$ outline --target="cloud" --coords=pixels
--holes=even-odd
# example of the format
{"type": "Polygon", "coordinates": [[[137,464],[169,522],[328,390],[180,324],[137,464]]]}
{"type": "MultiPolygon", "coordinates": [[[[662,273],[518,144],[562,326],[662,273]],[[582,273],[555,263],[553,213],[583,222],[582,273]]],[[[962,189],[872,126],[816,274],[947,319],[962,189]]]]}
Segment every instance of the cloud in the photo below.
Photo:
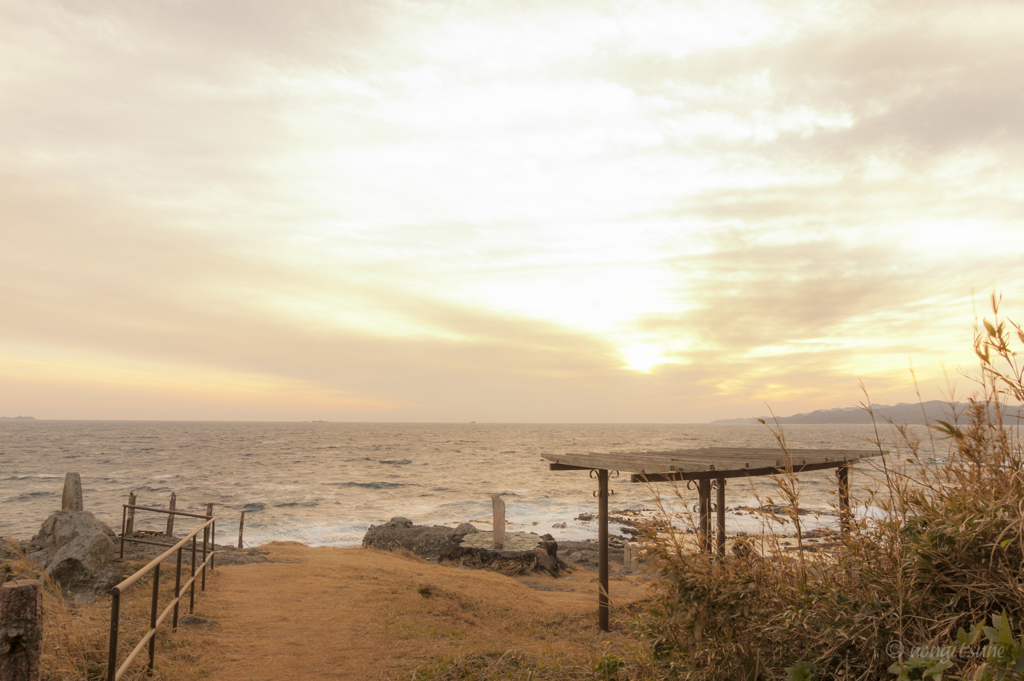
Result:
{"type": "Polygon", "coordinates": [[[191,384],[216,414],[288,414],[377,409],[395,418],[507,418],[526,420],[684,420],[773,394],[802,410],[827,406],[858,373],[893,386],[908,354],[958,359],[972,289],[1023,293],[1016,233],[1022,212],[1020,145],[1020,8],[1014,3],[899,3],[836,5],[619,3],[505,6],[458,3],[213,3],[0,3],[0,269],[1,346],[9,360],[68,366],[65,408],[72,409],[91,377],[112,396],[136,387],[156,415],[161,390],[183,415],[191,384]]]}

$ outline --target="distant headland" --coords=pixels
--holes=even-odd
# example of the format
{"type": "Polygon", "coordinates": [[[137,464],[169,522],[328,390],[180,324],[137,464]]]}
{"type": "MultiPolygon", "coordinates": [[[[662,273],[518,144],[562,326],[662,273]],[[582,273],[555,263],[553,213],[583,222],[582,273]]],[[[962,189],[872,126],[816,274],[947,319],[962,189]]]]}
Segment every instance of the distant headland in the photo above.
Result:
{"type": "Polygon", "coordinates": [[[13,417],[0,417],[0,420],[35,420],[35,417],[29,416],[17,416],[13,417]]]}
{"type": "MultiPolygon", "coordinates": [[[[873,404],[871,407],[876,423],[921,424],[942,421],[952,422],[956,420],[964,421],[968,405],[964,403],[951,403],[935,400],[919,403],[900,403],[894,406],[873,404]]],[[[818,410],[777,419],[780,424],[827,424],[831,425],[854,424],[870,424],[873,417],[862,407],[848,407],[818,410]]],[[[1015,424],[1024,418],[1024,407],[1003,406],[1003,424],[1015,424]]],[[[758,418],[735,418],[711,421],[715,424],[759,424],[758,418]]],[[[764,420],[769,423],[773,423],[773,418],[765,415],[764,420]]]]}

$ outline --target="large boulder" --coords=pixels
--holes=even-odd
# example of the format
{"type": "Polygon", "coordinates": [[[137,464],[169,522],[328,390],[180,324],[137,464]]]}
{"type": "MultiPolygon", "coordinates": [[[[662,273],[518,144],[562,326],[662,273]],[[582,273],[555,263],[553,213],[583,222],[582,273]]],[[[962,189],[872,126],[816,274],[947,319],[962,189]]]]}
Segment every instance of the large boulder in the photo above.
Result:
{"type": "Polygon", "coordinates": [[[62,511],[52,515],[44,521],[37,535],[32,538],[30,545],[37,550],[43,549],[48,550],[57,549],[69,543],[80,536],[89,536],[101,534],[113,539],[116,535],[111,528],[97,519],[91,512],[85,511],[72,512],[62,511]]]}
{"type": "Polygon", "coordinates": [[[81,535],[56,550],[46,567],[45,574],[64,585],[71,586],[91,582],[109,563],[114,544],[105,534],[94,534],[92,535],[81,535]]]}
{"type": "Polygon", "coordinates": [[[47,575],[57,580],[65,587],[91,582],[106,568],[110,560],[116,536],[111,528],[97,519],[90,511],[62,511],[52,515],[44,521],[37,535],[28,542],[29,556],[42,564],[47,575]]]}

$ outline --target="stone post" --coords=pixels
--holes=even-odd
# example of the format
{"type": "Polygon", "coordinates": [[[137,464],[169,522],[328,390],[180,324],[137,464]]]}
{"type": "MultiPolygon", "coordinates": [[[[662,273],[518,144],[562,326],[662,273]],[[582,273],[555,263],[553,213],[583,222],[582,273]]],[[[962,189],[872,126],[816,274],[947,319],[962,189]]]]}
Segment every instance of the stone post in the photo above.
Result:
{"type": "Polygon", "coordinates": [[[498,494],[492,494],[493,532],[493,544],[495,549],[502,549],[504,545],[505,531],[505,503],[498,494]]]}
{"type": "Polygon", "coordinates": [[[38,681],[40,677],[40,659],[43,629],[43,594],[42,583],[37,580],[18,580],[4,583],[0,588],[0,681],[38,681]]]}
{"type": "Polygon", "coordinates": [[[625,542],[623,546],[623,569],[627,570],[631,569],[631,563],[632,551],[633,547],[631,542],[625,542]]]}
{"type": "MultiPolygon", "coordinates": [[[[166,536],[173,537],[174,520],[175,516],[172,512],[168,516],[166,528],[166,536]]],[[[176,511],[176,494],[172,491],[169,502],[169,511],[176,511]]]]}
{"type": "Polygon", "coordinates": [[[84,511],[81,479],[79,473],[74,473],[68,472],[65,477],[62,500],[62,511],[79,512],[84,511]]]}

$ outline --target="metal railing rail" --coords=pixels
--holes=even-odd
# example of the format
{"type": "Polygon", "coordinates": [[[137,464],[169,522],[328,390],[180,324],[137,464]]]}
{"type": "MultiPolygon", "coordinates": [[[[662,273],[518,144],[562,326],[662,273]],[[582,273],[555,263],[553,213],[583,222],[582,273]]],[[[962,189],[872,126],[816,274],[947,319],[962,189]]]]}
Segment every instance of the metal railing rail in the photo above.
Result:
{"type": "Polygon", "coordinates": [[[138,571],[112,588],[109,592],[112,597],[111,606],[110,635],[107,681],[118,681],[145,646],[149,643],[149,672],[154,671],[156,630],[173,610],[172,629],[176,629],[178,624],[179,604],[183,590],[190,589],[189,613],[194,609],[195,596],[197,537],[199,533],[203,532],[202,561],[200,566],[202,591],[205,591],[207,562],[214,569],[215,546],[213,542],[216,518],[202,515],[182,514],[205,519],[205,523],[138,571]],[[150,571],[154,573],[151,605],[150,628],[121,665],[117,667],[117,660],[120,619],[120,596],[150,571]],[[161,613],[157,615],[160,581],[160,567],[163,561],[175,553],[177,557],[174,598],[161,613]],[[191,540],[191,576],[185,584],[181,584],[182,550],[191,540]]]}

